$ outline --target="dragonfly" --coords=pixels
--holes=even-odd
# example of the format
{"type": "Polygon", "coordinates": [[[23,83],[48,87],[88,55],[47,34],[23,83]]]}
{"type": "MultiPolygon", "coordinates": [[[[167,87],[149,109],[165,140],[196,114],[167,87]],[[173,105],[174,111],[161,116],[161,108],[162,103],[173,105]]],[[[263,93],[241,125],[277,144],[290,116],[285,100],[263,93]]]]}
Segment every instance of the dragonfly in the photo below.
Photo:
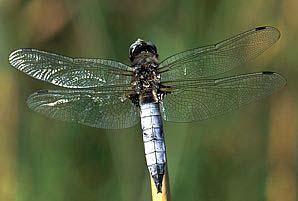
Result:
{"type": "Polygon", "coordinates": [[[56,90],[41,90],[29,96],[27,103],[31,109],[49,117],[63,121],[74,122],[97,128],[110,129],[121,129],[131,127],[141,122],[142,135],[144,146],[146,163],[150,174],[157,188],[157,192],[161,192],[163,179],[166,169],[166,149],[163,128],[163,120],[175,122],[188,122],[204,120],[224,114],[255,101],[270,95],[275,91],[285,86],[286,80],[283,76],[275,72],[266,71],[230,76],[221,75],[253,59],[261,54],[279,40],[280,34],[279,29],[269,26],[263,26],[249,30],[217,43],[184,51],[173,55],[159,62],[157,48],[153,42],[138,39],[129,47],[129,65],[116,61],[104,59],[74,58],[38,50],[25,48],[14,51],[9,55],[9,62],[15,68],[36,79],[48,82],[64,88],[56,90]]]}

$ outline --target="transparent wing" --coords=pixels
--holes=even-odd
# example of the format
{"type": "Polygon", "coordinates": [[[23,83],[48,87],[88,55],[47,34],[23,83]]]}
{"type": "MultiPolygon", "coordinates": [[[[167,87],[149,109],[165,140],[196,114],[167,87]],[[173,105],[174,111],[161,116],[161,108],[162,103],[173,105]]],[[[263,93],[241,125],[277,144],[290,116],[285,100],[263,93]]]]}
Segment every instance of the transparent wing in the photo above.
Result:
{"type": "Polygon", "coordinates": [[[33,49],[20,49],[11,53],[9,57],[9,61],[12,66],[25,73],[37,79],[49,82],[56,85],[71,88],[86,88],[111,85],[128,85],[130,82],[131,68],[124,64],[110,60],[98,59],[90,59],[72,58],[55,54],[33,49]]]}
{"type": "Polygon", "coordinates": [[[240,34],[214,45],[197,48],[179,53],[168,58],[161,62],[159,68],[162,73],[161,76],[162,81],[181,80],[203,78],[223,73],[230,70],[239,65],[258,56],[259,55],[274,44],[280,37],[280,33],[276,28],[267,26],[265,27],[259,27],[240,34]]]}
{"type": "Polygon", "coordinates": [[[283,87],[286,83],[286,80],[279,74],[271,72],[257,72],[259,73],[254,73],[218,79],[212,79],[178,82],[171,82],[167,84],[174,86],[174,91],[170,94],[166,95],[161,106],[162,115],[165,120],[177,122],[186,122],[202,120],[223,114],[236,109],[251,102],[265,97],[271,94],[276,90],[283,87]]]}
{"type": "Polygon", "coordinates": [[[131,101],[124,98],[124,92],[108,91],[83,90],[77,89],[79,90],[45,90],[34,93],[28,98],[27,103],[29,107],[33,110],[52,118],[64,121],[74,122],[97,128],[115,129],[126,128],[133,126],[139,122],[139,113],[137,108],[133,105],[131,101]]]}

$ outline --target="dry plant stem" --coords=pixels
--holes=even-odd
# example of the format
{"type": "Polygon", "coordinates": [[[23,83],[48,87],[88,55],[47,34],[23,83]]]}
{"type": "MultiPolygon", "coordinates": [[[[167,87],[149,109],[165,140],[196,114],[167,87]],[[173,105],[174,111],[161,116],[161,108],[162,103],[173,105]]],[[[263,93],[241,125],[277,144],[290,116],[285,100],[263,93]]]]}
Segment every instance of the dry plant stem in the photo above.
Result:
{"type": "Polygon", "coordinates": [[[169,178],[168,173],[168,169],[166,165],[166,170],[165,174],[163,178],[162,187],[162,193],[157,193],[157,189],[153,180],[151,176],[150,175],[151,181],[151,187],[152,197],[152,201],[171,201],[170,193],[169,178]]]}

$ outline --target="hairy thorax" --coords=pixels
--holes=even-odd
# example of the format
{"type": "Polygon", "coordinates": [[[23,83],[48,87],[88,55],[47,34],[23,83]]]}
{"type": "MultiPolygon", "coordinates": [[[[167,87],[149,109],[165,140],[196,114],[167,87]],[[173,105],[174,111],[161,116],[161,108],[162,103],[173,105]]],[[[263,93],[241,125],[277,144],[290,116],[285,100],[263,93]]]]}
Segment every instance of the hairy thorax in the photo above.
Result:
{"type": "Polygon", "coordinates": [[[148,53],[144,53],[135,58],[135,59],[132,63],[132,67],[134,68],[134,72],[131,84],[133,89],[133,91],[131,95],[130,94],[130,99],[137,105],[144,103],[157,102],[161,101],[163,93],[160,90],[160,74],[158,71],[158,61],[155,55],[148,53]]]}

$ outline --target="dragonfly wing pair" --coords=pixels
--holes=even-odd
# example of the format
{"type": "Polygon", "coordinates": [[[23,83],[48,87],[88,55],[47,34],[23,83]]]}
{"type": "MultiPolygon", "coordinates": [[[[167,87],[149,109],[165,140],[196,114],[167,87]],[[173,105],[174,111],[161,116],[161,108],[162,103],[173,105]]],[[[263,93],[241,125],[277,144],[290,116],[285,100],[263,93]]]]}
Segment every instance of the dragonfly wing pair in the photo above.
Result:
{"type": "Polygon", "coordinates": [[[251,102],[265,97],[269,95],[286,84],[286,80],[281,75],[271,72],[261,72],[216,79],[212,77],[231,70],[236,67],[256,57],[272,46],[280,37],[280,33],[276,28],[267,26],[265,27],[259,27],[240,34],[216,44],[204,47],[194,49],[179,53],[168,58],[161,62],[160,67],[162,84],[173,86],[174,89],[172,93],[164,98],[162,105],[162,113],[165,120],[177,122],[185,122],[202,120],[223,114],[236,109],[251,102]]]}
{"type": "MultiPolygon", "coordinates": [[[[259,27],[235,36],[217,44],[185,51],[172,56],[161,62],[158,68],[161,75],[161,85],[171,86],[171,93],[166,95],[161,104],[161,111],[165,120],[179,122],[186,122],[206,119],[223,114],[266,96],[285,85],[285,79],[277,73],[265,72],[254,73],[223,78],[212,77],[226,72],[256,57],[274,44],[280,38],[280,32],[274,27],[259,27]]],[[[12,53],[9,58],[11,65],[33,77],[53,84],[72,89],[66,90],[42,91],[31,95],[28,100],[29,107],[46,115],[57,119],[76,122],[95,127],[104,128],[125,128],[135,125],[139,120],[139,110],[126,96],[132,89],[130,84],[132,76],[132,68],[124,64],[110,60],[96,59],[76,59],[32,49],[21,49],[12,53]]]]}
{"type": "Polygon", "coordinates": [[[60,86],[70,88],[69,90],[43,90],[35,93],[30,96],[27,101],[29,107],[34,110],[52,118],[66,121],[75,122],[94,127],[101,128],[124,128],[133,126],[139,122],[139,113],[137,109],[130,100],[126,99],[125,94],[131,90],[130,82],[132,73],[131,67],[121,63],[109,60],[99,59],[76,59],[33,49],[18,49],[9,56],[9,60],[12,66],[33,77],[60,86]]]}

